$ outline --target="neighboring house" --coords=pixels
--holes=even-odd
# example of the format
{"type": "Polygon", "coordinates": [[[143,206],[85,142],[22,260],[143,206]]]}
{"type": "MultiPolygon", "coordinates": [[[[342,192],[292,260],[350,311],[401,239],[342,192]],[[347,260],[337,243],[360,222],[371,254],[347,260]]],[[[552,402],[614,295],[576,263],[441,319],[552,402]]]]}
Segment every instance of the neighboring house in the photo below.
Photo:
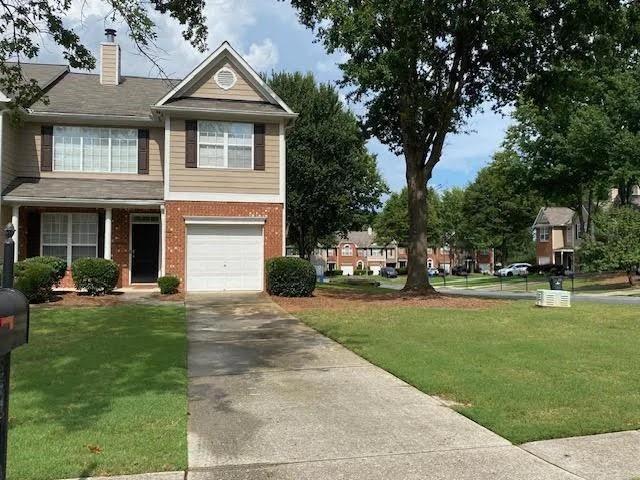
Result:
{"type": "Polygon", "coordinates": [[[379,273],[381,268],[386,266],[402,268],[406,266],[406,248],[398,246],[396,242],[385,245],[378,244],[371,228],[366,231],[355,231],[349,232],[346,238],[340,240],[337,245],[329,247],[319,247],[314,253],[312,260],[319,270],[342,270],[344,275],[353,275],[355,270],[359,269],[370,270],[375,274],[379,273]]]}
{"type": "MultiPolygon", "coordinates": [[[[381,268],[385,266],[400,268],[407,268],[407,248],[393,241],[385,246],[376,242],[374,233],[370,227],[367,231],[355,231],[351,232],[335,246],[318,248],[312,257],[312,261],[319,271],[328,270],[342,270],[344,275],[352,275],[356,269],[367,269],[378,275],[381,268]]],[[[493,271],[494,265],[494,258],[493,249],[470,252],[459,252],[453,255],[447,247],[427,248],[427,256],[425,260],[427,267],[442,268],[447,272],[451,272],[451,262],[453,258],[454,265],[464,265],[471,271],[477,270],[485,272],[493,271]]]]}
{"type": "Polygon", "coordinates": [[[537,264],[542,265],[550,264],[561,265],[570,270],[575,268],[574,262],[575,250],[580,242],[581,230],[579,218],[575,211],[566,207],[548,207],[541,208],[534,223],[537,264]]]}
{"type": "MultiPolygon", "coordinates": [[[[111,257],[120,267],[119,287],[156,282],[158,275],[173,274],[180,278],[186,291],[262,290],[264,286],[264,259],[284,254],[285,204],[285,129],[297,116],[226,41],[182,81],[128,76],[120,71],[120,50],[113,31],[108,29],[106,41],[100,45],[100,74],[73,73],[64,65],[22,64],[25,77],[35,79],[44,90],[49,102],[38,101],[23,113],[24,123],[16,128],[9,123],[6,112],[0,117],[1,203],[2,222],[15,225],[16,260],[39,255],[55,255],[70,262],[81,257],[111,257]]],[[[67,275],[63,285],[72,285],[67,275]]]]}

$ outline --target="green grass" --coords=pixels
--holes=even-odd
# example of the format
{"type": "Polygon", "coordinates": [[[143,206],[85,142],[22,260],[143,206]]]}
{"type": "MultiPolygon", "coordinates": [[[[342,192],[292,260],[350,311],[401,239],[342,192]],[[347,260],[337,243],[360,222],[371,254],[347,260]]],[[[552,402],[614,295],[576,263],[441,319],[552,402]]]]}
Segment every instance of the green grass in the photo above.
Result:
{"type": "Polygon", "coordinates": [[[87,308],[41,308],[32,310],[30,343],[16,350],[12,356],[12,394],[10,404],[10,429],[8,477],[17,480],[40,480],[186,469],[186,331],[184,308],[176,306],[130,306],[87,308]]]}
{"type": "Polygon", "coordinates": [[[587,304],[581,303],[569,309],[539,309],[531,301],[503,302],[488,310],[429,309],[375,306],[366,310],[338,311],[310,310],[296,314],[309,325],[423,391],[459,402],[456,410],[517,444],[537,440],[640,428],[640,327],[638,307],[587,304]]]}

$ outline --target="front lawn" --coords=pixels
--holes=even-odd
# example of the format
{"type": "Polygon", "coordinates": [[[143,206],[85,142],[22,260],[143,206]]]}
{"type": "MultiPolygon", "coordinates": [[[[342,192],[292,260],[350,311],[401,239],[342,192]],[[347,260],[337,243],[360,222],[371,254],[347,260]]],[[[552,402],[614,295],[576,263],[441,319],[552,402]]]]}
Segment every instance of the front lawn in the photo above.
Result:
{"type": "Polygon", "coordinates": [[[12,394],[10,404],[10,428],[8,478],[24,480],[40,480],[186,469],[186,341],[184,308],[177,306],[128,306],[85,308],[40,308],[32,310],[30,343],[12,354],[12,394]]]}
{"type": "MultiPolygon", "coordinates": [[[[350,307],[305,309],[294,313],[311,326],[425,392],[456,402],[452,408],[516,443],[538,440],[640,428],[640,310],[636,307],[579,303],[570,309],[540,309],[527,301],[496,302],[471,308],[404,307],[395,301],[386,306],[380,302],[361,302],[350,307]]],[[[327,288],[319,294],[329,295],[327,288]]],[[[335,291],[330,294],[336,297],[341,294],[335,291]]]]}

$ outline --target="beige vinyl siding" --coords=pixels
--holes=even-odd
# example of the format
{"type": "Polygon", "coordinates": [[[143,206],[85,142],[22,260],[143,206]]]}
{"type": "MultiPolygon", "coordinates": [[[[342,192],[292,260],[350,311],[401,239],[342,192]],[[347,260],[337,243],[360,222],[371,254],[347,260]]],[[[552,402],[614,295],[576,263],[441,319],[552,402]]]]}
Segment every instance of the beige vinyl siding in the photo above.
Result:
{"type": "Polygon", "coordinates": [[[25,123],[21,128],[19,137],[20,155],[14,159],[13,168],[16,176],[31,177],[54,178],[112,179],[150,181],[162,181],[163,175],[164,135],[164,129],[159,127],[149,128],[149,175],[110,173],[82,172],[55,172],[55,164],[52,172],[40,172],[41,148],[41,123],[25,123]]]}
{"type": "Polygon", "coordinates": [[[2,191],[18,175],[17,163],[17,155],[19,144],[19,130],[12,126],[11,126],[8,115],[4,115],[2,123],[2,170],[1,174],[2,178],[2,191]]]}
{"type": "Polygon", "coordinates": [[[117,77],[118,73],[117,62],[118,64],[118,53],[117,51],[119,47],[115,44],[103,45],[101,47],[101,65],[102,83],[108,85],[116,85],[120,82],[117,77]]]}
{"type": "Polygon", "coordinates": [[[552,233],[552,245],[553,249],[565,248],[565,235],[564,228],[560,227],[561,228],[555,227],[552,233]]]}
{"type": "Polygon", "coordinates": [[[235,67],[228,61],[225,60],[215,65],[208,71],[207,75],[185,92],[183,96],[188,97],[215,99],[223,99],[253,101],[266,101],[253,87],[244,75],[240,74],[240,69],[235,67]],[[232,70],[236,75],[237,80],[235,85],[228,90],[224,90],[217,85],[214,79],[215,73],[223,67],[226,67],[232,70]]]}
{"type": "Polygon", "coordinates": [[[171,125],[170,172],[170,192],[222,193],[253,194],[262,194],[275,195],[279,194],[279,172],[280,168],[279,141],[279,126],[275,124],[267,124],[265,135],[265,171],[237,169],[185,168],[185,121],[181,119],[171,119],[171,125]]]}

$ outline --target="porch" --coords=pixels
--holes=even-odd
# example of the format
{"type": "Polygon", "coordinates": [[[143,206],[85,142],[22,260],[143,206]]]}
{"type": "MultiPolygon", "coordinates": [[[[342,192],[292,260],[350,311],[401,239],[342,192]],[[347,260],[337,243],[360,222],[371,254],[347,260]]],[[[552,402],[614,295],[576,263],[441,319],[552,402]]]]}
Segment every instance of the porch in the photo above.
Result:
{"type": "Polygon", "coordinates": [[[573,249],[560,249],[554,251],[554,264],[563,266],[567,270],[574,270],[574,253],[573,249]]]}
{"type": "MultiPolygon", "coordinates": [[[[164,234],[165,217],[162,199],[162,186],[160,182],[105,180],[48,179],[17,179],[5,190],[2,200],[2,224],[11,222],[17,230],[14,236],[16,261],[35,256],[55,256],[65,259],[69,265],[78,258],[91,257],[111,259],[118,264],[120,272],[118,288],[147,284],[154,284],[164,271],[164,234]],[[97,193],[101,193],[106,198],[95,198],[97,193]]],[[[69,270],[61,283],[61,288],[74,288],[69,270]]]]}

